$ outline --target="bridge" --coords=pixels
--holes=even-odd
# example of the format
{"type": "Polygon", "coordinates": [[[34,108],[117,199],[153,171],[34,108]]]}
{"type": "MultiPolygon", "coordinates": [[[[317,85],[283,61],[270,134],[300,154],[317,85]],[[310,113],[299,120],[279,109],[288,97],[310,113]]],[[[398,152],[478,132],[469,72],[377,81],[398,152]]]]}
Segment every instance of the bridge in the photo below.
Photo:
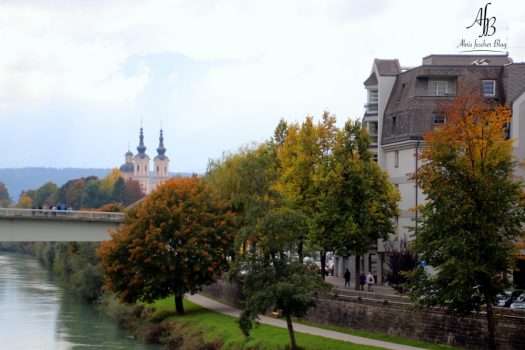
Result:
{"type": "Polygon", "coordinates": [[[33,241],[99,241],[111,239],[108,230],[112,229],[116,230],[119,224],[123,222],[124,217],[124,213],[87,211],[57,210],[28,209],[8,208],[0,208],[0,241],[22,242],[33,241]]]}

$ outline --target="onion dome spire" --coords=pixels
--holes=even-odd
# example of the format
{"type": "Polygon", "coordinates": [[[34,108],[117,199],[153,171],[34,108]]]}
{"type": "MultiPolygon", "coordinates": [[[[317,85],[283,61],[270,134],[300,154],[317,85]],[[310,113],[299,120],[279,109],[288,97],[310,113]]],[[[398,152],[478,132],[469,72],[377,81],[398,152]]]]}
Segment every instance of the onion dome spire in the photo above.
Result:
{"type": "Polygon", "coordinates": [[[139,146],[137,147],[138,155],[142,157],[145,155],[146,147],[144,144],[143,140],[144,138],[143,133],[143,129],[141,126],[140,131],[139,141],[139,146]]]}
{"type": "Polygon", "coordinates": [[[166,149],[164,146],[163,141],[164,139],[163,134],[163,130],[161,129],[160,128],[159,146],[157,149],[158,155],[161,160],[165,155],[166,149]]]}

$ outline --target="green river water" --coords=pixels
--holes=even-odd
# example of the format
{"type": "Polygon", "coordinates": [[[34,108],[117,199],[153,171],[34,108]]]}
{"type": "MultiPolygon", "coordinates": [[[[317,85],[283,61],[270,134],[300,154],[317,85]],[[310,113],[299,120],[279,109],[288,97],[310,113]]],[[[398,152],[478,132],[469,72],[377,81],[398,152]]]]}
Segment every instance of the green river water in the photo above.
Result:
{"type": "Polygon", "coordinates": [[[70,292],[53,279],[51,273],[39,264],[37,260],[31,257],[15,254],[0,252],[0,349],[58,350],[63,349],[136,349],[147,350],[160,349],[159,346],[142,344],[134,340],[130,334],[122,330],[112,321],[99,314],[95,308],[78,296],[70,292]]]}

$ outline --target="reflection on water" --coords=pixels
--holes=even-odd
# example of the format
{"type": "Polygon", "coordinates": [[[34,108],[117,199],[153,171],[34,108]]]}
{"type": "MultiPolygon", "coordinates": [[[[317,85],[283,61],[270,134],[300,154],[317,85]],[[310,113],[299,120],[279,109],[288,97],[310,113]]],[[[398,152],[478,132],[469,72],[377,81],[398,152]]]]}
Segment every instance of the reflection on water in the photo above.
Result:
{"type": "Polygon", "coordinates": [[[131,335],[118,328],[115,323],[98,314],[94,308],[79,297],[65,290],[52,280],[48,272],[33,258],[25,256],[0,252],[0,349],[149,349],[159,349],[158,346],[140,344],[132,339],[131,335]]]}

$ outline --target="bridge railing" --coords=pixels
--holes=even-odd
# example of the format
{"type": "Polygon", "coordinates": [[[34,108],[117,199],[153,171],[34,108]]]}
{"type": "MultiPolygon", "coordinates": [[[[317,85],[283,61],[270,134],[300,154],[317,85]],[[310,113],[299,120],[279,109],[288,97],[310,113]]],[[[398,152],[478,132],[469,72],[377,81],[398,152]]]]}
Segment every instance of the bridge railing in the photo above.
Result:
{"type": "Polygon", "coordinates": [[[9,208],[0,208],[0,218],[24,218],[47,219],[72,220],[93,221],[118,222],[122,222],[125,214],[116,212],[79,211],[69,210],[31,209],[9,208]]]}

